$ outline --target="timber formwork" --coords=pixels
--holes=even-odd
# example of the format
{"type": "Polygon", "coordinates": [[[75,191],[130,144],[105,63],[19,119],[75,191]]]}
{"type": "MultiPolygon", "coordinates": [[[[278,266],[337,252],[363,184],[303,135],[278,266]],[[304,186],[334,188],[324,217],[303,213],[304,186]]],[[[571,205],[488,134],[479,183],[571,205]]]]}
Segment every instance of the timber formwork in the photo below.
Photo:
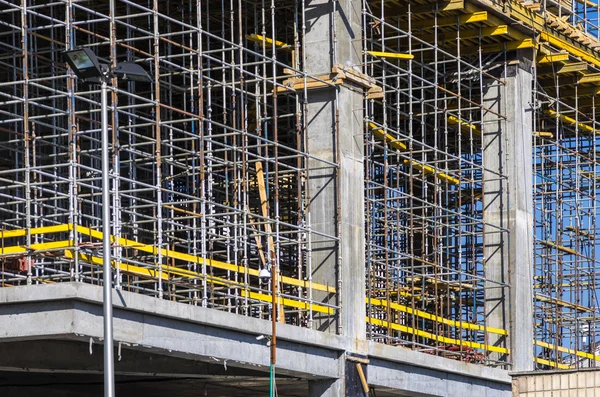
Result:
{"type": "MultiPolygon", "coordinates": [[[[504,169],[486,166],[484,148],[485,123],[507,120],[506,111],[489,108],[483,95],[489,88],[505,86],[505,72],[527,51],[533,76],[533,134],[534,194],[530,201],[535,219],[534,279],[535,360],[539,368],[595,365],[598,318],[596,254],[599,172],[595,99],[600,92],[600,54],[598,50],[598,6],[593,2],[393,1],[363,1],[362,11],[362,65],[338,65],[319,74],[306,74],[308,1],[147,1],[131,0],[67,1],[0,0],[0,201],[1,242],[0,285],[4,287],[74,281],[101,285],[100,96],[98,87],[76,79],[63,60],[62,51],[87,45],[108,62],[132,61],[141,64],[152,76],[151,83],[112,81],[110,99],[112,234],[116,288],[264,319],[271,318],[271,286],[257,278],[261,269],[279,270],[277,321],[313,329],[313,318],[344,315],[338,296],[340,285],[315,278],[312,260],[313,243],[340,245],[339,225],[332,236],[312,230],[311,195],[307,179],[316,168],[340,169],[339,155],[331,162],[307,150],[308,104],[314,91],[349,84],[364,94],[364,145],[367,338],[467,362],[499,366],[511,365],[510,349],[508,328],[489,323],[489,295],[510,296],[509,282],[489,277],[486,254],[497,241],[508,241],[509,225],[487,218],[484,211],[486,185],[499,184],[510,190],[504,169]]],[[[501,323],[509,324],[519,309],[503,311],[501,323]]]]}

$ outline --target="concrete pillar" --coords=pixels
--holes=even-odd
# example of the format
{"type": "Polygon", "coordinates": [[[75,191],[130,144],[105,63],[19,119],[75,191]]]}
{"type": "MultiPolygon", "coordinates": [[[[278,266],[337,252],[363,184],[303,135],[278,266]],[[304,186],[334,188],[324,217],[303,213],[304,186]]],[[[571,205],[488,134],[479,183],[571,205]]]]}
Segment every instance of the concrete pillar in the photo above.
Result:
{"type": "MultiPolygon", "coordinates": [[[[488,280],[509,284],[511,288],[500,288],[498,284],[490,282],[486,284],[486,314],[488,327],[508,329],[509,337],[492,334],[488,334],[488,344],[510,348],[508,360],[512,362],[512,371],[528,371],[533,369],[533,309],[532,294],[533,254],[533,210],[532,169],[533,165],[532,150],[532,76],[531,69],[532,51],[518,51],[514,62],[510,63],[500,77],[506,84],[489,79],[485,81],[483,105],[490,111],[483,111],[483,165],[488,170],[484,174],[484,221],[509,229],[508,235],[486,226],[484,251],[486,276],[488,280]],[[506,180],[498,179],[498,173],[505,174],[506,180]],[[505,120],[493,113],[504,115],[505,120]]],[[[503,354],[493,353],[489,358],[501,360],[506,358],[503,354]]]]}
{"type": "MultiPolygon", "coordinates": [[[[308,112],[307,116],[308,152],[317,157],[340,165],[338,169],[316,160],[309,160],[308,185],[311,197],[310,204],[311,227],[316,231],[341,238],[339,243],[315,236],[312,242],[312,274],[314,282],[326,283],[337,288],[339,293],[337,297],[326,293],[313,292],[313,297],[323,302],[334,303],[341,306],[340,314],[336,318],[314,315],[313,328],[348,336],[352,342],[351,351],[360,351],[359,341],[366,338],[364,221],[363,118],[363,92],[344,86],[308,90],[308,112]]],[[[361,65],[361,2],[357,0],[342,0],[335,2],[328,0],[312,0],[306,5],[305,70],[312,75],[329,74],[336,63],[345,66],[361,65]]]]}

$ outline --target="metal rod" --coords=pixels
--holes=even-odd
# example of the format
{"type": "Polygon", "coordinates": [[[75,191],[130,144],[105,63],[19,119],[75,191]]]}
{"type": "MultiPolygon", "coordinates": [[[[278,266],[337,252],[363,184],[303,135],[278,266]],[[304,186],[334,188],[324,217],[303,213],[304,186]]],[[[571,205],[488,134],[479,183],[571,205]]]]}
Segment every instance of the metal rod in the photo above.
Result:
{"type": "Polygon", "coordinates": [[[103,304],[104,342],[104,397],[115,397],[114,374],[113,329],[112,292],[111,257],[110,226],[110,207],[109,174],[108,114],[107,95],[107,81],[103,79],[101,85],[102,134],[101,138],[102,158],[102,221],[103,243],[103,294],[104,300],[103,304]]]}

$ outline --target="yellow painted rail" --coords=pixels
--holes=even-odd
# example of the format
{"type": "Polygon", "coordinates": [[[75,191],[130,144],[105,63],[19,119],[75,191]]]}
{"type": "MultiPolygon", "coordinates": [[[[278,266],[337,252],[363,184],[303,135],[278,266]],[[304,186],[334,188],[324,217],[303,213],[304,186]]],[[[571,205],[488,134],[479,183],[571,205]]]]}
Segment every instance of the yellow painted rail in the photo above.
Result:
{"type": "Polygon", "coordinates": [[[447,121],[452,124],[459,125],[462,130],[468,132],[472,132],[474,135],[481,136],[481,131],[476,125],[472,124],[465,120],[457,118],[458,117],[452,116],[448,116],[447,121]]]}
{"type": "Polygon", "coordinates": [[[576,350],[568,348],[561,346],[556,346],[556,345],[536,340],[535,343],[538,346],[549,349],[558,351],[560,352],[578,356],[579,357],[586,358],[591,360],[600,361],[600,355],[594,355],[594,354],[576,350]]]}
{"type": "Polygon", "coordinates": [[[264,43],[268,46],[275,44],[275,47],[285,50],[292,51],[294,47],[290,45],[278,40],[274,40],[270,38],[263,36],[259,34],[250,34],[245,36],[248,40],[258,43],[262,45],[264,41],[264,43]]]}
{"type": "Polygon", "coordinates": [[[534,360],[537,363],[544,365],[550,366],[555,368],[564,369],[570,369],[574,367],[567,365],[548,360],[536,357],[534,360]]]}
{"type": "Polygon", "coordinates": [[[424,172],[422,173],[432,175],[437,178],[452,184],[456,185],[460,184],[460,180],[431,166],[425,165],[413,160],[404,159],[404,164],[409,165],[418,170],[424,172]]]}
{"type": "Polygon", "coordinates": [[[477,342],[462,340],[436,335],[435,334],[399,324],[394,323],[390,323],[386,321],[367,317],[365,321],[379,326],[388,327],[403,332],[434,340],[440,342],[454,345],[470,347],[470,348],[507,354],[510,352],[505,348],[499,347],[491,345],[487,345],[477,342]]]}
{"type": "MultiPolygon", "coordinates": [[[[166,281],[170,280],[170,276],[177,276],[189,279],[201,279],[206,278],[210,283],[240,289],[240,296],[267,303],[272,303],[271,295],[247,291],[245,285],[233,281],[210,275],[203,276],[201,273],[166,265],[162,265],[160,272],[157,265],[153,268],[146,268],[123,263],[116,263],[113,261],[111,266],[116,267],[124,273],[131,274],[145,278],[156,279],[160,278],[166,281]]],[[[317,312],[329,314],[334,314],[334,308],[321,305],[287,298],[279,297],[279,304],[282,305],[307,310],[311,309],[317,312]]],[[[103,263],[102,258],[80,253],[78,258],[85,262],[100,265],[103,263]]],[[[64,254],[66,258],[73,259],[75,255],[69,250],[65,250],[64,254]]]]}
{"type": "Polygon", "coordinates": [[[508,335],[508,331],[501,329],[481,326],[481,325],[453,320],[439,316],[420,310],[411,308],[407,306],[395,303],[391,303],[386,300],[371,298],[367,298],[367,303],[377,306],[388,307],[392,309],[433,321],[454,327],[478,331],[484,331],[491,333],[502,335],[508,335]]]}
{"type": "MultiPolygon", "coordinates": [[[[147,278],[168,280],[172,277],[184,277],[190,279],[206,279],[211,283],[240,289],[240,296],[267,303],[271,303],[271,296],[263,293],[248,291],[245,285],[211,275],[203,275],[197,272],[163,264],[159,272],[158,264],[148,268],[121,263],[112,263],[124,272],[147,278]]],[[[449,319],[403,305],[385,300],[366,297],[365,303],[377,306],[385,307],[453,327],[502,335],[508,335],[508,331],[449,319]]],[[[367,322],[444,343],[501,353],[508,353],[507,349],[475,342],[446,337],[410,327],[377,319],[366,317],[367,322]]],[[[21,245],[0,248],[0,255],[25,254],[33,251],[62,250],[65,258],[73,259],[74,240],[62,240],[45,243],[34,244],[29,247],[21,245]]],[[[235,265],[170,250],[161,249],[163,256],[218,268],[241,272],[247,270],[251,275],[258,276],[258,270],[235,265]]],[[[278,297],[280,305],[328,314],[334,314],[335,308],[285,297],[278,297]]],[[[592,360],[600,361],[600,355],[576,350],[539,341],[534,341],[537,346],[592,360]]],[[[127,239],[111,237],[111,241],[122,246],[154,254],[160,252],[157,248],[127,239]]],[[[49,234],[73,231],[75,227],[71,224],[56,225],[29,229],[31,235],[49,234]]],[[[28,236],[25,228],[16,230],[0,231],[0,238],[4,239],[28,236]]],[[[101,240],[102,233],[87,227],[77,226],[78,233],[101,240]]],[[[540,358],[534,358],[537,363],[563,369],[570,368],[572,366],[540,358]]],[[[308,288],[309,283],[289,277],[282,277],[282,283],[308,288]]],[[[103,259],[79,252],[79,259],[89,263],[100,265],[103,259]]],[[[311,286],[318,290],[335,293],[336,288],[316,283],[311,286]]]]}
{"type": "MultiPolygon", "coordinates": [[[[242,273],[246,272],[252,276],[258,276],[259,269],[247,269],[241,266],[188,254],[166,249],[159,249],[156,247],[131,240],[123,238],[117,238],[111,235],[111,242],[125,248],[131,248],[155,255],[160,252],[165,258],[172,258],[201,265],[205,264],[210,267],[242,273]]],[[[285,284],[306,288],[312,287],[315,290],[331,293],[335,293],[336,289],[334,287],[316,283],[311,283],[290,277],[283,276],[279,279],[285,284]]],[[[72,231],[75,229],[73,224],[62,224],[64,225],[51,226],[31,229],[31,235],[72,231]]],[[[60,241],[49,243],[35,244],[28,248],[35,251],[74,247],[73,241],[60,241]]],[[[102,232],[83,226],[77,226],[77,232],[82,235],[86,235],[95,239],[102,240],[102,232]]],[[[0,255],[25,253],[29,250],[23,246],[15,246],[11,247],[0,248],[0,255]]],[[[0,238],[18,237],[27,235],[24,229],[14,230],[0,232],[0,238]]]]}
{"type": "Polygon", "coordinates": [[[568,116],[558,113],[553,110],[547,110],[546,113],[552,117],[556,118],[563,122],[574,126],[581,131],[595,135],[599,135],[599,132],[592,127],[568,116]]]}
{"type": "Polygon", "coordinates": [[[407,146],[402,142],[397,139],[392,135],[390,133],[386,133],[384,129],[371,122],[368,123],[370,129],[374,136],[378,137],[378,138],[383,140],[389,144],[393,148],[399,150],[406,150],[407,146]]]}
{"type": "Polygon", "coordinates": [[[414,59],[414,55],[410,54],[399,53],[389,52],[371,51],[367,51],[368,54],[379,58],[389,58],[405,60],[410,60],[414,59]]]}

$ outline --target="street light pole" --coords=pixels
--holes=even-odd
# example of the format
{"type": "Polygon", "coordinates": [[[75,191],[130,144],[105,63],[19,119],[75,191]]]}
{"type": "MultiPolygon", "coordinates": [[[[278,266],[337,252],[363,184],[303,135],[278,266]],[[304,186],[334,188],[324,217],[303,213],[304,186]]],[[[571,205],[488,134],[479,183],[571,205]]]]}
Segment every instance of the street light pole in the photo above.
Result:
{"type": "Polygon", "coordinates": [[[107,88],[108,80],[113,77],[129,80],[150,83],[151,79],[145,70],[139,64],[128,62],[117,63],[115,68],[106,63],[102,63],[90,48],[77,48],[64,52],[65,60],[77,77],[86,80],[91,83],[101,83],[101,157],[102,179],[102,223],[103,245],[103,314],[104,336],[104,397],[115,397],[113,323],[111,259],[110,224],[110,189],[109,166],[109,146],[107,88]]]}
{"type": "Polygon", "coordinates": [[[277,322],[279,313],[278,312],[277,292],[278,288],[277,271],[277,262],[274,251],[271,251],[271,278],[272,308],[271,321],[272,319],[272,331],[270,349],[270,397],[275,397],[276,393],[275,388],[275,376],[277,335],[277,322]]]}
{"type": "Polygon", "coordinates": [[[107,76],[102,76],[101,81],[101,151],[102,173],[102,220],[103,242],[103,281],[104,347],[104,397],[115,397],[114,370],[113,326],[111,255],[110,226],[110,205],[109,156],[108,114],[107,93],[107,76]]]}

